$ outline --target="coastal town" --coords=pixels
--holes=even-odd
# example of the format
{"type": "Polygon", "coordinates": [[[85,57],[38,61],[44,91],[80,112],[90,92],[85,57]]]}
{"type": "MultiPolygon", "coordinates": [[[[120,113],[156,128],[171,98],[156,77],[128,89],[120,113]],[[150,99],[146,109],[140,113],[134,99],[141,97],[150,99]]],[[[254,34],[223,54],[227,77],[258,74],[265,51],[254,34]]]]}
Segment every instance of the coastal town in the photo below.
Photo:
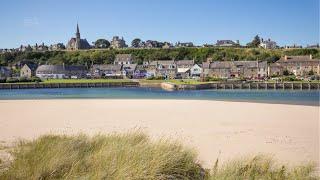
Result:
{"type": "MultiPolygon", "coordinates": [[[[212,58],[203,59],[201,63],[197,62],[193,59],[144,60],[143,62],[138,62],[132,54],[116,54],[111,63],[107,64],[85,64],[81,65],[49,64],[40,64],[31,59],[24,59],[10,66],[0,66],[0,74],[1,82],[15,82],[11,79],[19,78],[28,79],[34,78],[45,79],[99,79],[103,78],[116,79],[155,79],[159,80],[174,79],[193,79],[201,81],[214,81],[228,79],[253,80],[257,80],[261,81],[271,79],[275,79],[285,76],[289,76],[294,80],[318,80],[320,73],[320,59],[314,58],[312,54],[300,56],[288,56],[286,55],[275,61],[270,62],[265,59],[249,60],[219,60],[212,58]]],[[[21,46],[16,49],[1,49],[0,53],[23,52],[67,51],[76,51],[94,49],[103,49],[112,48],[116,49],[129,48],[124,39],[117,36],[113,37],[111,42],[104,39],[100,39],[95,42],[93,46],[89,44],[87,40],[81,38],[79,26],[77,24],[75,36],[70,39],[66,46],[62,43],[47,46],[43,44],[32,46],[21,46]]],[[[165,49],[186,47],[189,48],[195,47],[192,42],[183,43],[179,42],[174,45],[168,42],[148,41],[144,42],[139,39],[133,39],[131,48],[150,48],[158,48],[165,49]]],[[[253,42],[246,44],[250,47],[252,43],[257,43],[258,48],[269,49],[283,48],[286,49],[299,49],[303,47],[297,45],[281,47],[277,46],[277,43],[269,39],[265,40],[256,36],[253,42]]],[[[239,41],[225,40],[218,40],[215,45],[204,45],[204,47],[211,47],[247,48],[240,45],[239,41]]],[[[319,48],[319,45],[304,47],[307,48],[319,48]]]]}

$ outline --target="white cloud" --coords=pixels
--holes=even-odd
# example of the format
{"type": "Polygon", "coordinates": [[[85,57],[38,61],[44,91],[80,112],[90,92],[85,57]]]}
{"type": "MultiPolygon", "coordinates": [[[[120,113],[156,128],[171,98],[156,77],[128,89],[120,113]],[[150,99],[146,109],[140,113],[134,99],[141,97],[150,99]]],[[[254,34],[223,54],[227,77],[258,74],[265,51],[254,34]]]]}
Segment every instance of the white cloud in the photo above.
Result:
{"type": "Polygon", "coordinates": [[[24,26],[29,27],[35,26],[39,25],[39,22],[37,17],[26,17],[25,19],[24,17],[23,24],[24,26]]]}

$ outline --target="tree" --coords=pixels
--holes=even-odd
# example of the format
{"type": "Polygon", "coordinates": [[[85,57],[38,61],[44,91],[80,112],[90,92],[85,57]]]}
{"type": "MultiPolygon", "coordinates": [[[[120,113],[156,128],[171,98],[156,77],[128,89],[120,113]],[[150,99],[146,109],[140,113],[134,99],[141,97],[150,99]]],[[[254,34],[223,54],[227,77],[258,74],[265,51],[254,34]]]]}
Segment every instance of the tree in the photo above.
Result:
{"type": "Polygon", "coordinates": [[[137,38],[136,38],[132,40],[131,46],[135,48],[139,48],[141,43],[141,39],[137,38]]]}
{"type": "Polygon", "coordinates": [[[313,70],[310,70],[308,74],[310,76],[314,75],[314,74],[313,70]]]}
{"type": "Polygon", "coordinates": [[[99,39],[93,44],[95,44],[95,48],[109,48],[110,46],[110,42],[108,40],[104,39],[99,39]]]}
{"type": "Polygon", "coordinates": [[[283,71],[283,75],[286,76],[290,75],[290,73],[287,69],[283,71]]]}
{"type": "Polygon", "coordinates": [[[249,43],[248,42],[247,46],[252,47],[259,47],[259,46],[261,42],[261,40],[259,36],[257,35],[256,35],[253,40],[249,43]]]}

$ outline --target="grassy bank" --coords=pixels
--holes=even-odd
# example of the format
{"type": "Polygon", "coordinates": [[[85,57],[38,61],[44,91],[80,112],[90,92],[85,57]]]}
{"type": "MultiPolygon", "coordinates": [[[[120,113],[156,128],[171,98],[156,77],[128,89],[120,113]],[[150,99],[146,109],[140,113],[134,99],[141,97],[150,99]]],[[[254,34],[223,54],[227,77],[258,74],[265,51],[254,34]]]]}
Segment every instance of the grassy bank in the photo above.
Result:
{"type": "Polygon", "coordinates": [[[33,141],[20,142],[11,152],[14,159],[11,164],[3,168],[0,172],[0,179],[207,179],[211,180],[222,179],[318,179],[312,175],[314,171],[314,166],[308,165],[291,168],[277,164],[271,159],[265,156],[257,156],[253,158],[233,161],[221,165],[218,161],[212,165],[212,169],[203,169],[197,160],[197,155],[194,150],[187,148],[176,142],[165,140],[151,141],[144,133],[134,132],[135,133],[122,134],[100,135],[89,137],[84,135],[70,136],[65,136],[49,135],[43,136],[33,141]]]}

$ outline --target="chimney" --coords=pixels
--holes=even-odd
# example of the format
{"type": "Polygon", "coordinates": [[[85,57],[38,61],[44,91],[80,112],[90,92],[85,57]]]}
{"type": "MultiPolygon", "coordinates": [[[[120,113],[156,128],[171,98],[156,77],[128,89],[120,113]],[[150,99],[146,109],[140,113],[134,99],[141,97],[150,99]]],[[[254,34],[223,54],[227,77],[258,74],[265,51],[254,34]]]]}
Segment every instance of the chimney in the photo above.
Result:
{"type": "Polygon", "coordinates": [[[284,60],[287,60],[288,58],[286,54],[284,57],[284,60]]]}
{"type": "Polygon", "coordinates": [[[311,58],[309,59],[313,59],[313,57],[311,53],[309,57],[311,58]]]}

